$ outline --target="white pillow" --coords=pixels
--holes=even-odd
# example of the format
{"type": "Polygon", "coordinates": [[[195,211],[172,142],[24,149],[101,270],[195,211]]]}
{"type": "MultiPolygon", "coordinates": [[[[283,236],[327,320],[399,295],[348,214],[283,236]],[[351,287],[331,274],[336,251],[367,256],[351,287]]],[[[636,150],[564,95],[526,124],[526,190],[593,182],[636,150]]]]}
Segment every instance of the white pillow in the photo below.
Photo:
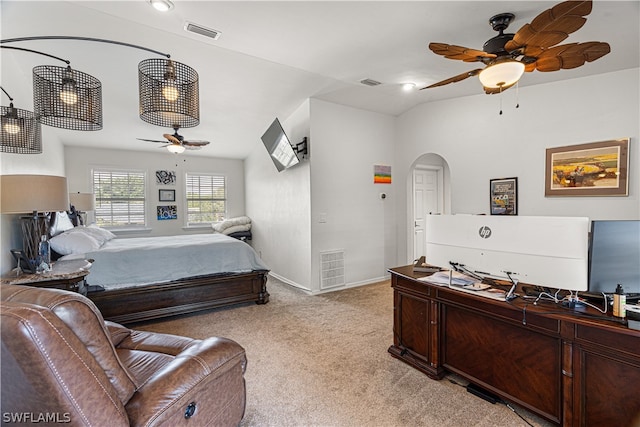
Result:
{"type": "Polygon", "coordinates": [[[56,212],[55,217],[54,223],[50,226],[50,235],[55,236],[66,231],[74,228],[73,224],[68,216],[67,211],[63,211],[59,212],[56,212]]]}
{"type": "Polygon", "coordinates": [[[116,237],[116,235],[107,230],[96,226],[87,226],[89,227],[82,226],[78,226],[71,230],[66,231],[69,233],[82,233],[92,237],[98,241],[101,246],[108,241],[116,237]]]}
{"type": "Polygon", "coordinates": [[[94,238],[86,233],[76,232],[73,229],[50,238],[50,245],[51,249],[60,254],[63,255],[86,253],[94,251],[100,248],[101,244],[94,238]]]}
{"type": "Polygon", "coordinates": [[[100,227],[95,224],[92,224],[87,227],[88,228],[92,230],[96,233],[102,236],[107,241],[111,240],[116,237],[116,235],[110,231],[106,229],[100,227]]]}

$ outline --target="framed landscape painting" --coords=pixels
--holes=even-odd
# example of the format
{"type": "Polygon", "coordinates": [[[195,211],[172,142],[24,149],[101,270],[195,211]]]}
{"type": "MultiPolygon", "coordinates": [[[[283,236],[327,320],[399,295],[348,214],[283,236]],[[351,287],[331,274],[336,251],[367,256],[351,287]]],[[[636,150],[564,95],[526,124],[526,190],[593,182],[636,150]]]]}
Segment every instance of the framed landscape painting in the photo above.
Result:
{"type": "Polygon", "coordinates": [[[545,186],[545,196],[628,196],[629,138],[620,139],[569,146],[546,149],[545,186]]]}

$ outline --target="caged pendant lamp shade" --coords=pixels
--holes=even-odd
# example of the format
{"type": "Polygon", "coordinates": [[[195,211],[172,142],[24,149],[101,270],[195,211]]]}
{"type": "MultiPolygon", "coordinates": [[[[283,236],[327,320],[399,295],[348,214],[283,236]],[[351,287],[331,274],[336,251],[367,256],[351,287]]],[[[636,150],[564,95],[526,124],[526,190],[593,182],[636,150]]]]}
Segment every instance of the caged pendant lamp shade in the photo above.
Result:
{"type": "Polygon", "coordinates": [[[102,129],[103,122],[102,113],[102,89],[101,82],[93,76],[73,69],[69,66],[63,67],[45,65],[33,67],[34,109],[35,116],[45,125],[66,129],[85,131],[94,131],[102,129]]]}
{"type": "Polygon", "coordinates": [[[197,72],[192,68],[184,64],[168,59],[147,59],[139,63],[139,71],[140,118],[144,121],[162,127],[173,127],[177,125],[182,128],[193,127],[199,125],[199,85],[197,72]]]}
{"type": "Polygon", "coordinates": [[[0,151],[5,153],[26,154],[38,154],[42,153],[41,127],[40,122],[35,119],[34,113],[23,109],[15,108],[11,102],[9,107],[2,106],[0,112],[0,151]]]}

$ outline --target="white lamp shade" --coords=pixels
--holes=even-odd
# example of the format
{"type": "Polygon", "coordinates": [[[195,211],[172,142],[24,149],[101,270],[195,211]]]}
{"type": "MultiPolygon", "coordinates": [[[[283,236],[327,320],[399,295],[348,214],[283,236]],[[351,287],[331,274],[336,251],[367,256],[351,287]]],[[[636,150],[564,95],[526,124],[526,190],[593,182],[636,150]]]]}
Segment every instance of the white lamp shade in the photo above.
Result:
{"type": "Polygon", "coordinates": [[[70,204],[74,206],[77,211],[86,212],[95,210],[95,195],[92,193],[81,193],[69,193],[70,204]]]}
{"type": "Polygon", "coordinates": [[[0,211],[3,213],[20,214],[31,213],[35,211],[44,212],[66,211],[69,207],[69,201],[66,177],[42,175],[0,175],[0,211]]]}
{"type": "Polygon", "coordinates": [[[498,88],[502,87],[506,88],[516,83],[522,76],[526,67],[522,62],[509,60],[491,65],[481,71],[478,77],[485,88],[498,88]]]}
{"type": "Polygon", "coordinates": [[[181,145],[175,144],[171,144],[166,147],[169,152],[177,154],[183,153],[185,151],[185,147],[181,145]]]}

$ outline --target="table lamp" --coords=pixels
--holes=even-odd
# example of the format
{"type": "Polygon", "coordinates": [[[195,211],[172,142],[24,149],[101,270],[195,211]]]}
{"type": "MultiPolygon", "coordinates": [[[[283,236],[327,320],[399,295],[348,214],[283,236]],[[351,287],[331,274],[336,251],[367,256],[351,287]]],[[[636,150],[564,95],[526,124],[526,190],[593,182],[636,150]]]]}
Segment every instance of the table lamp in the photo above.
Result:
{"type": "Polygon", "coordinates": [[[81,225],[86,225],[86,212],[95,210],[95,195],[92,193],[82,193],[78,192],[76,193],[69,193],[69,199],[70,203],[75,210],[78,215],[79,223],[81,225]]]}
{"type": "Polygon", "coordinates": [[[65,211],[69,209],[69,201],[67,185],[67,181],[65,177],[45,175],[0,175],[0,212],[4,214],[24,214],[20,218],[22,227],[23,247],[23,252],[27,259],[35,264],[38,253],[38,246],[42,235],[48,235],[49,221],[48,212],[65,211]]]}

